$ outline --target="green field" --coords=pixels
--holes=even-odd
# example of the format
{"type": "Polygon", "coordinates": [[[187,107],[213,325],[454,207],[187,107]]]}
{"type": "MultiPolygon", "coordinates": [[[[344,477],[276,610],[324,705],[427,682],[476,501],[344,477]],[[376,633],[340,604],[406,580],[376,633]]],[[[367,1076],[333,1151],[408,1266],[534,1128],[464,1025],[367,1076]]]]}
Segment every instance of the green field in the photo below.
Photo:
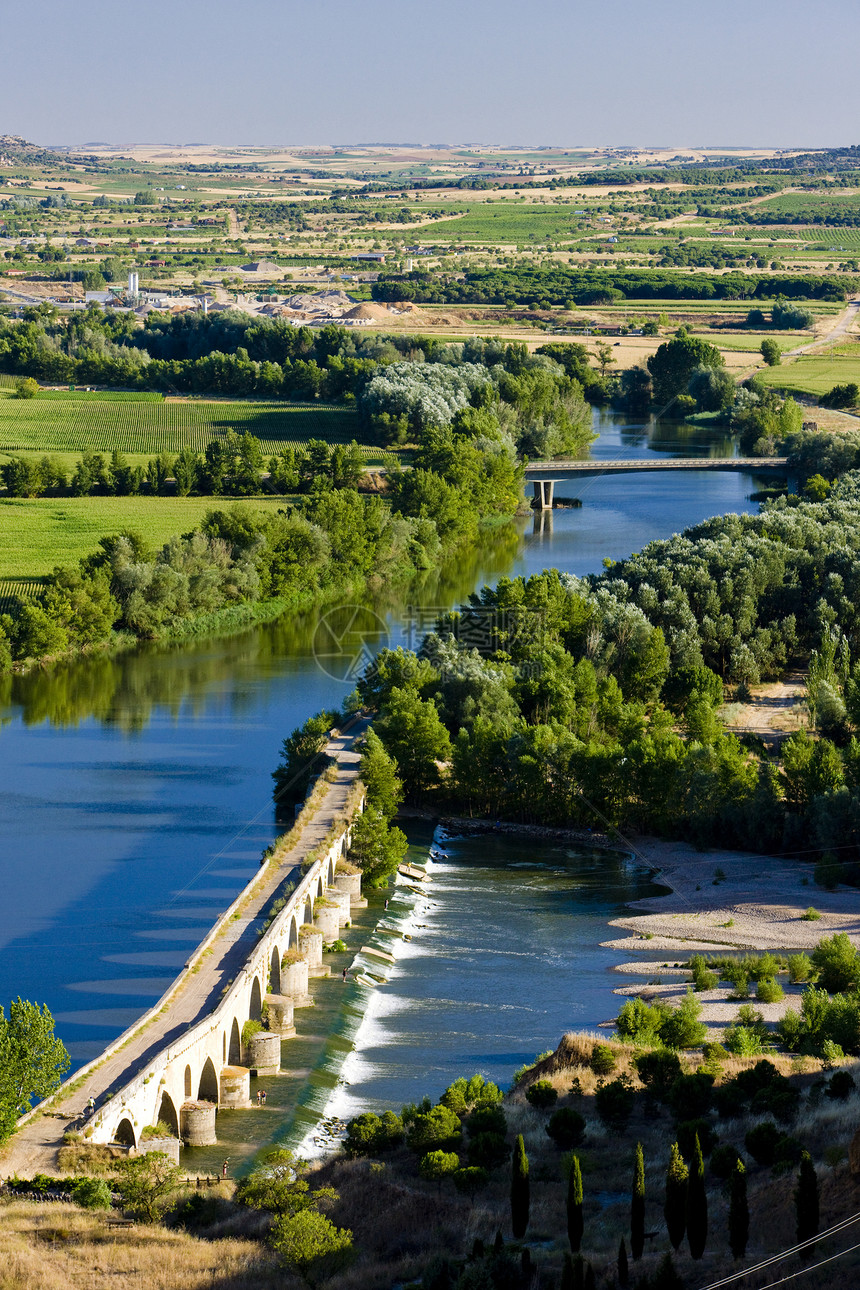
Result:
{"type": "MultiPolygon", "coordinates": [[[[133,530],[155,545],[161,544],[175,534],[192,530],[210,509],[238,504],[230,499],[207,497],[86,497],[80,498],[0,499],[0,601],[17,589],[2,580],[25,580],[46,575],[58,564],[69,565],[97,549],[100,538],[126,529],[133,530]]],[[[285,498],[243,500],[242,505],[261,510],[274,510],[285,505],[285,498]]]]}
{"type": "Polygon", "coordinates": [[[768,385],[783,389],[804,392],[817,396],[827,393],[834,385],[854,382],[860,384],[860,346],[855,354],[802,355],[787,365],[766,369],[757,375],[768,385]]]}
{"type": "Polygon", "coordinates": [[[521,243],[536,241],[579,238],[583,217],[574,214],[574,206],[545,204],[520,204],[513,201],[495,201],[475,205],[462,215],[454,219],[438,220],[420,230],[417,235],[422,242],[452,242],[469,241],[485,243],[521,243]]]}
{"type": "MultiPolygon", "coordinates": [[[[331,443],[347,443],[360,432],[355,412],[338,406],[229,401],[126,399],[68,396],[25,400],[0,397],[0,452],[70,452],[93,451],[151,455],[164,451],[176,453],[187,447],[201,453],[209,441],[222,437],[230,430],[252,433],[260,439],[265,454],[277,453],[287,446],[296,447],[315,437],[331,443]]],[[[377,447],[363,445],[368,464],[381,464],[387,454],[377,447]]]]}

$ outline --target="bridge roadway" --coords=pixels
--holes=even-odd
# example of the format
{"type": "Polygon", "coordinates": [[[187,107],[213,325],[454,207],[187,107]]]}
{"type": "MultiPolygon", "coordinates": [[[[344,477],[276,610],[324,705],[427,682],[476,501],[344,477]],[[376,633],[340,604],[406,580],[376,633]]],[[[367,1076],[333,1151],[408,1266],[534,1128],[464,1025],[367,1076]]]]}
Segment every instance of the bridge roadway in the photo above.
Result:
{"type": "Polygon", "coordinates": [[[574,459],[531,462],[526,466],[525,481],[533,483],[536,510],[552,510],[555,484],[569,480],[625,473],[647,473],[671,471],[709,471],[752,472],[760,474],[786,476],[788,471],[787,457],[730,458],[664,457],[657,458],[620,460],[574,459]]]}
{"type": "Polygon", "coordinates": [[[272,972],[280,972],[282,952],[296,947],[298,929],[313,916],[313,904],[324,895],[338,896],[330,888],[344,840],[342,836],[322,859],[316,860],[265,932],[265,925],[286,882],[297,880],[303,861],[344,818],[358,773],[359,754],[354,745],[367,726],[364,722],[353,725],[348,733],[335,731],[325,751],[336,760],[336,774],[294,846],[260,870],[190,958],[185,968],[155,1007],[114,1042],[101,1057],[74,1074],[47,1103],[30,1113],[0,1154],[0,1177],[57,1172],[57,1153],[64,1133],[80,1118],[90,1097],[97,1107],[88,1124],[92,1143],[121,1140],[136,1146],[143,1128],[166,1115],[176,1132],[183,1100],[204,1098],[223,1106],[218,1080],[225,1070],[247,1079],[247,1073],[225,1063],[248,1062],[248,1053],[240,1036],[245,1021],[260,1015],[261,995],[279,985],[269,980],[269,954],[272,972]],[[233,1025],[217,1019],[227,1005],[233,1025]],[[221,1024],[226,1027],[222,1048],[221,1024]]]}

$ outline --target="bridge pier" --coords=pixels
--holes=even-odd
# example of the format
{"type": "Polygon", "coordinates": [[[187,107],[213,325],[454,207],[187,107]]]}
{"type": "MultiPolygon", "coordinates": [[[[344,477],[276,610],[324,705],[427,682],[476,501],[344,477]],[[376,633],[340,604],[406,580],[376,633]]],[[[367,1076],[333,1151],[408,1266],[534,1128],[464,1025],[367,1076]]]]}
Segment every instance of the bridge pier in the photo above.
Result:
{"type": "Polygon", "coordinates": [[[538,479],[533,481],[534,495],[534,509],[541,511],[550,511],[553,509],[554,495],[554,479],[538,479]]]}
{"type": "MultiPolygon", "coordinates": [[[[305,1007],[313,1005],[313,1000],[308,991],[308,978],[311,973],[312,963],[306,948],[302,932],[299,932],[299,949],[288,951],[282,961],[280,990],[281,996],[289,996],[293,1001],[294,1007],[305,1007]]],[[[319,938],[319,958],[321,964],[322,950],[322,942],[319,938]]]]}
{"type": "Polygon", "coordinates": [[[293,1037],[296,1033],[296,1028],[294,1022],[294,1009],[296,1005],[294,999],[286,994],[266,995],[264,1002],[268,1013],[268,1021],[271,1032],[278,1034],[282,1038],[293,1037]]]}
{"type": "Polygon", "coordinates": [[[342,892],[347,892],[350,897],[350,909],[367,908],[367,900],[362,896],[361,883],[361,873],[358,869],[352,873],[348,867],[345,872],[338,872],[335,877],[335,888],[342,892]]]}
{"type": "Polygon", "coordinates": [[[351,919],[351,897],[349,892],[341,890],[340,888],[335,887],[326,889],[326,898],[329,902],[337,907],[339,929],[345,926],[351,919]]]}
{"type": "Polygon", "coordinates": [[[245,1108],[250,1105],[250,1069],[236,1066],[226,1066],[221,1071],[219,1083],[219,1106],[225,1109],[245,1108]]]}
{"type": "Polygon", "coordinates": [[[307,962],[307,975],[314,978],[323,977],[330,975],[330,968],[322,963],[323,935],[320,929],[312,924],[304,924],[299,930],[299,951],[307,962]]]}
{"type": "Polygon", "coordinates": [[[280,1073],[281,1067],[281,1036],[275,1032],[261,1031],[252,1036],[250,1044],[249,1065],[252,1070],[256,1070],[258,1075],[274,1076],[280,1073]]]}
{"type": "Polygon", "coordinates": [[[203,1146],[215,1144],[217,1140],[215,1130],[216,1107],[214,1103],[202,1101],[188,1101],[181,1106],[181,1136],[188,1146],[203,1146]]]}

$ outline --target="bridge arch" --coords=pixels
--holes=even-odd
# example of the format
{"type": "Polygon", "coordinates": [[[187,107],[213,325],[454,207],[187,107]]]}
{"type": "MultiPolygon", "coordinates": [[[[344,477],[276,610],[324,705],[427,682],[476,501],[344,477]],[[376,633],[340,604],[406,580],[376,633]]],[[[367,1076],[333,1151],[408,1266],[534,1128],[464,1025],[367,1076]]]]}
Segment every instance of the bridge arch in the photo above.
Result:
{"type": "Polygon", "coordinates": [[[317,886],[317,898],[322,898],[324,895],[325,887],[324,872],[321,870],[318,877],[317,886]]]}
{"type": "Polygon", "coordinates": [[[275,946],[272,951],[269,974],[269,983],[270,993],[275,994],[280,994],[280,969],[281,957],[279,947],[275,946]]]}
{"type": "Polygon", "coordinates": [[[262,1011],[262,992],[259,977],[255,976],[252,984],[249,1007],[249,1019],[256,1021],[260,1019],[262,1011]]]}
{"type": "Polygon", "coordinates": [[[231,1029],[228,1054],[228,1065],[239,1065],[241,1062],[241,1038],[237,1019],[234,1016],[231,1029]]]}
{"type": "Polygon", "coordinates": [[[207,1057],[206,1062],[201,1073],[198,1088],[198,1100],[212,1102],[217,1104],[219,1099],[218,1082],[217,1074],[211,1057],[207,1057]]]}
{"type": "Polygon", "coordinates": [[[124,1117],[119,1122],[112,1136],[112,1140],[118,1143],[132,1148],[136,1148],[137,1142],[134,1127],[131,1121],[128,1117],[124,1117]]]}
{"type": "Polygon", "coordinates": [[[184,1095],[186,1099],[190,1099],[192,1095],[192,1074],[190,1065],[186,1065],[184,1076],[184,1095]]]}
{"type": "Polygon", "coordinates": [[[298,920],[294,916],[290,923],[288,942],[288,950],[297,949],[298,948],[298,920]]]}
{"type": "MultiPolygon", "coordinates": [[[[157,1121],[162,1122],[168,1125],[176,1137],[179,1137],[179,1119],[174,1102],[170,1095],[165,1090],[162,1095],[157,1121]]],[[[186,1068],[187,1083],[190,1085],[190,1068],[186,1068]]]]}

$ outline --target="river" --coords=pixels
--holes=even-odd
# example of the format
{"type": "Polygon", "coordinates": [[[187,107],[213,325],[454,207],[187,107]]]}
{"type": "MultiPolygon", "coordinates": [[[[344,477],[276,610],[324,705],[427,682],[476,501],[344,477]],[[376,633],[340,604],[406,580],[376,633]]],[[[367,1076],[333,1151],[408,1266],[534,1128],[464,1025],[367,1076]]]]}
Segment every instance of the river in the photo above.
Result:
{"type": "MultiPolygon", "coordinates": [[[[226,640],[139,649],[113,658],[96,657],[0,681],[3,794],[0,805],[4,899],[0,904],[0,1002],[18,995],[48,1004],[76,1067],[92,1057],[157,999],[218,914],[252,874],[274,833],[269,779],[284,737],[310,714],[344,700],[364,652],[389,643],[414,644],[434,616],[485,583],[554,566],[581,575],[718,512],[757,510],[749,495],[766,482],[742,473],[684,472],[570,480],[558,493],[582,499],[583,506],[487,533],[479,548],[402,601],[331,610],[321,628],[317,614],[263,626],[226,640]]],[[[605,957],[598,947],[609,911],[644,890],[648,875],[613,864],[611,877],[586,854],[544,852],[530,865],[512,842],[488,847],[457,843],[433,885],[433,905],[400,908],[399,917],[416,926],[389,984],[348,1002],[328,985],[292,1056],[293,1077],[269,1103],[302,1100],[316,1112],[341,1078],[352,1085],[333,1102],[347,1109],[360,1097],[387,1104],[437,1089],[466,1068],[480,1067],[503,1082],[533,1050],[554,1044],[564,1026],[593,1027],[612,1009],[605,957]],[[358,1034],[360,1046],[342,1074],[335,1074],[358,1034]],[[483,953],[469,930],[491,935],[483,953]]],[[[666,455],[731,456],[733,442],[721,433],[596,413],[595,458],[666,455]]],[[[378,912],[374,903],[362,921],[368,933],[378,912]]],[[[425,855],[428,839],[413,838],[418,858],[425,855]]]]}

